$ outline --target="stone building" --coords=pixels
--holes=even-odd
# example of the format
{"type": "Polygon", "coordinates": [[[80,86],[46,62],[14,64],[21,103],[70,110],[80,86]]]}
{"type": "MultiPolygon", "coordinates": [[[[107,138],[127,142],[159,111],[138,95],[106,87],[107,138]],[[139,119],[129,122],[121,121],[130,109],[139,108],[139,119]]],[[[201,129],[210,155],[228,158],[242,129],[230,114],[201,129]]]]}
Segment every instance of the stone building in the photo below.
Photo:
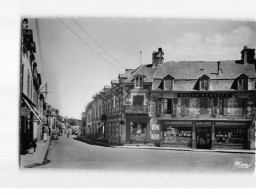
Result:
{"type": "Polygon", "coordinates": [[[180,147],[204,148],[211,149],[215,148],[240,149],[251,149],[255,147],[255,128],[252,128],[256,112],[256,75],[254,62],[254,50],[245,47],[242,52],[242,60],[211,62],[203,62],[199,61],[187,62],[170,62],[159,64],[156,68],[153,78],[153,85],[150,97],[151,130],[152,138],[158,140],[161,146],[180,147]]]}
{"type": "Polygon", "coordinates": [[[111,80],[111,87],[100,92],[97,98],[101,100],[102,115],[101,120],[97,121],[96,130],[100,124],[100,127],[104,127],[104,137],[109,143],[124,144],[153,144],[158,146],[175,147],[203,148],[210,149],[218,148],[235,149],[251,149],[255,148],[255,124],[256,102],[256,76],[254,54],[254,49],[245,48],[241,51],[242,56],[240,60],[212,62],[198,61],[164,62],[164,53],[160,47],[157,52],[152,52],[152,64],[142,65],[135,69],[126,69],[125,73],[118,76],[118,80],[111,80]]]}

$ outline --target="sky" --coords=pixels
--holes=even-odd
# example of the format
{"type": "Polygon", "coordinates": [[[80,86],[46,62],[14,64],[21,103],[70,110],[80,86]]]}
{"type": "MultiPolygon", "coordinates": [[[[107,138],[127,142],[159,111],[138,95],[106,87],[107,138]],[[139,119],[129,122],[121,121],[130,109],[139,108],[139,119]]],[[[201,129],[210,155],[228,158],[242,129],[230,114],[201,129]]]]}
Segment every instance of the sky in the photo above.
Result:
{"type": "Polygon", "coordinates": [[[146,64],[151,63],[152,57],[152,52],[161,47],[163,48],[165,61],[193,61],[197,60],[202,61],[236,60],[241,58],[241,51],[246,44],[250,48],[256,48],[256,27],[255,22],[218,20],[181,20],[154,19],[108,18],[95,18],[86,17],[82,18],[45,18],[39,19],[39,26],[40,42],[42,62],[44,67],[44,78],[48,85],[48,89],[51,93],[47,95],[47,102],[59,110],[61,115],[81,119],[81,114],[85,109],[86,104],[91,101],[93,95],[103,89],[104,85],[110,85],[112,79],[118,79],[118,73],[124,73],[125,68],[137,68],[140,64],[140,51],[142,52],[141,59],[142,64],[146,64]]]}

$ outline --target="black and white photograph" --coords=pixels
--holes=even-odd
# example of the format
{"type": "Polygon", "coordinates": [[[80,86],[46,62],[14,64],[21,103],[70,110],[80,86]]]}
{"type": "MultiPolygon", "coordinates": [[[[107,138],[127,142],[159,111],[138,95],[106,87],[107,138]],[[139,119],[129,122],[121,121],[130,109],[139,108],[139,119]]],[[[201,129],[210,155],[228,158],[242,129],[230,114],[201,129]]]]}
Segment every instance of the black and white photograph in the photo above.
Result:
{"type": "MultiPolygon", "coordinates": [[[[15,77],[16,119],[8,123],[14,123],[15,141],[4,140],[5,150],[14,142],[12,146],[16,152],[8,159],[7,151],[3,152],[8,160],[2,165],[14,164],[18,177],[34,178],[40,177],[39,182],[26,180],[36,185],[27,185],[22,180],[19,186],[33,187],[41,186],[40,181],[49,181],[44,185],[53,187],[72,186],[123,187],[173,187],[177,186],[198,187],[208,187],[216,181],[221,187],[236,185],[232,178],[247,178],[236,187],[249,186],[253,185],[245,180],[255,180],[256,92],[256,21],[252,18],[225,18],[218,19],[204,15],[192,17],[175,16],[161,17],[146,14],[142,16],[131,15],[118,17],[113,15],[90,15],[92,8],[88,13],[58,14],[24,14],[12,19],[16,21],[16,29],[10,34],[16,34],[16,48],[5,47],[9,50],[15,50],[16,55],[8,58],[16,58],[15,77]],[[183,182],[203,180],[202,184],[187,184],[183,182]],[[219,177],[223,178],[227,184],[217,182],[219,177]],[[177,183],[165,183],[169,177],[177,183]],[[129,184],[128,178],[134,182],[129,184]]],[[[157,5],[156,8],[172,6],[170,4],[157,5]]],[[[136,10],[135,2],[131,1],[132,10],[136,10]]],[[[99,2],[90,5],[102,7],[99,2]]],[[[2,102],[5,109],[8,105],[2,102]]],[[[10,136],[8,132],[3,136],[10,136]]],[[[6,89],[12,85],[6,85],[6,89]]]]}

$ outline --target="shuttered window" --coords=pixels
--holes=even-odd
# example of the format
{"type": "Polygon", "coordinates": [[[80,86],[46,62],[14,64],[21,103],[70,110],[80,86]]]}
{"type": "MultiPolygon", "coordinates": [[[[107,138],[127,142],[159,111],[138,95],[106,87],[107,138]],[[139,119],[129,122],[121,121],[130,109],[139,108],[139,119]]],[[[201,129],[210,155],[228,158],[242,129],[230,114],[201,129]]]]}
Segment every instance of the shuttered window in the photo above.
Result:
{"type": "Polygon", "coordinates": [[[177,98],[173,98],[173,113],[171,114],[176,115],[177,115],[177,111],[178,99],[177,98]]]}
{"type": "Polygon", "coordinates": [[[209,103],[209,99],[207,98],[200,98],[200,114],[202,115],[206,115],[210,112],[208,112],[209,103]]]}
{"type": "Polygon", "coordinates": [[[156,105],[157,114],[160,115],[162,112],[162,101],[163,103],[162,99],[158,99],[156,105]]]}
{"type": "Polygon", "coordinates": [[[185,107],[186,102],[185,98],[181,98],[181,115],[185,115],[185,109],[186,105],[185,107]]]}
{"type": "Polygon", "coordinates": [[[164,99],[164,114],[172,114],[173,108],[171,107],[173,107],[172,103],[172,99],[164,99]]]}

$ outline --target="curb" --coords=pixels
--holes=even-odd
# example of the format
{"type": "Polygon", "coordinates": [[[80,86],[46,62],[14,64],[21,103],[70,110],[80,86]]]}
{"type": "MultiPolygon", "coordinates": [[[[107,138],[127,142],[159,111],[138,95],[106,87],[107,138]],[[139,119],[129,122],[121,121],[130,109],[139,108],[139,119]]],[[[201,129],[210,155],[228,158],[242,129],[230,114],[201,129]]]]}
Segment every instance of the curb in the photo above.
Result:
{"type": "Polygon", "coordinates": [[[78,137],[74,139],[76,139],[83,142],[92,144],[97,145],[108,147],[117,148],[137,149],[157,150],[164,150],[181,151],[199,152],[210,152],[227,153],[233,153],[250,154],[255,154],[255,150],[246,150],[242,151],[238,150],[239,151],[231,150],[213,150],[195,149],[178,148],[174,148],[158,147],[152,147],[134,146],[117,146],[104,143],[98,142],[94,142],[90,140],[84,138],[80,138],[78,137]]]}

